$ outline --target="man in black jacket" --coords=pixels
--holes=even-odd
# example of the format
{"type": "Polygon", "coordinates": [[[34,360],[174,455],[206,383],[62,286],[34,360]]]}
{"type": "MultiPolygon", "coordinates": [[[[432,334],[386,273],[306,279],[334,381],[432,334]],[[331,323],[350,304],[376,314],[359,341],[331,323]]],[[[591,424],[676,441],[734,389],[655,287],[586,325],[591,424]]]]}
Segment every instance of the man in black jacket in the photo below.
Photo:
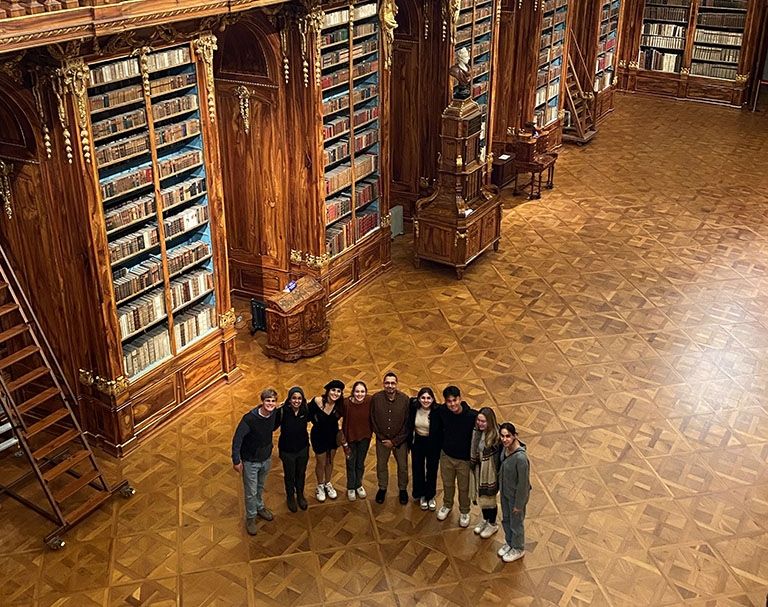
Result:
{"type": "Polygon", "coordinates": [[[452,509],[456,484],[458,484],[458,495],[460,513],[459,522],[460,527],[465,528],[469,525],[470,501],[469,495],[470,473],[470,457],[472,437],[478,412],[461,399],[460,389],[456,386],[448,386],[442,391],[446,403],[436,409],[437,432],[441,445],[440,468],[444,491],[443,504],[437,513],[438,520],[445,520],[452,509]]]}
{"type": "Polygon", "coordinates": [[[273,518],[273,514],[263,503],[263,490],[267,475],[271,466],[271,454],[273,445],[272,434],[276,427],[276,418],[277,392],[271,388],[261,392],[261,404],[243,416],[234,434],[232,445],[232,461],[234,470],[242,474],[244,486],[247,532],[251,535],[257,534],[256,519],[257,515],[270,522],[273,518]]]}

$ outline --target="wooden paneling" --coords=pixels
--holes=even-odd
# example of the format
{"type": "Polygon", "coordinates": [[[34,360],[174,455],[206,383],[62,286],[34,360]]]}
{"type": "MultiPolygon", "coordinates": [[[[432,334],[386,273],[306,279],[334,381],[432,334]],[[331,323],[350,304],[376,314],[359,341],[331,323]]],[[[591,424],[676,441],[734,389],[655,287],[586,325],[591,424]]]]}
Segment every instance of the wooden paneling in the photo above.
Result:
{"type": "Polygon", "coordinates": [[[138,432],[159,420],[155,419],[177,404],[177,394],[175,376],[172,375],[154,383],[131,399],[131,406],[133,421],[133,428],[138,432]]]}
{"type": "Polygon", "coordinates": [[[222,359],[221,348],[218,346],[206,352],[189,365],[180,371],[182,396],[183,400],[185,400],[220,377],[222,373],[222,359]]]}

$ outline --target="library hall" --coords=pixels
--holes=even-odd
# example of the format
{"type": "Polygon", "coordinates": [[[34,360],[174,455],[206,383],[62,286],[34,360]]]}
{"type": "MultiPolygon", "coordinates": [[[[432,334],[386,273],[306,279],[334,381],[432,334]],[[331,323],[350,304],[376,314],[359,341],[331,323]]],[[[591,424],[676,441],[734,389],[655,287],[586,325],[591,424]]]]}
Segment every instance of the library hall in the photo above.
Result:
{"type": "Polygon", "coordinates": [[[768,607],[768,3],[764,0],[0,0],[0,606],[13,607],[768,607]]]}

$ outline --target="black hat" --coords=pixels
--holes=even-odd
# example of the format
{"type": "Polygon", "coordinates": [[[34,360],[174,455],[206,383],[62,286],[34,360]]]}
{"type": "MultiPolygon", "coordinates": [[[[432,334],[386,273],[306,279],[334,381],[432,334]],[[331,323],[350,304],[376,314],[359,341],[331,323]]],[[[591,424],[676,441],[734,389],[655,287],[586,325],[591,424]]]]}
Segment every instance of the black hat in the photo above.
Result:
{"type": "Polygon", "coordinates": [[[344,391],[345,385],[341,380],[334,379],[326,384],[323,389],[327,392],[333,389],[338,389],[344,391]]]}

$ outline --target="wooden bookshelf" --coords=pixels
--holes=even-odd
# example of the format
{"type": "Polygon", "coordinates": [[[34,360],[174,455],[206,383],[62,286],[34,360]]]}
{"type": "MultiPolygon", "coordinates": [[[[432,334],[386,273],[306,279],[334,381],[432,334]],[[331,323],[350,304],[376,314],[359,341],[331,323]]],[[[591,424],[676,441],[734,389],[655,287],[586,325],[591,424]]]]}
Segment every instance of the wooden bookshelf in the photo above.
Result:
{"type": "Polygon", "coordinates": [[[553,149],[562,144],[562,125],[568,57],[569,4],[567,0],[546,0],[536,3],[511,3],[502,6],[498,63],[497,88],[494,107],[496,125],[494,132],[494,155],[511,151],[518,134],[529,123],[533,122],[547,138],[549,149],[553,149]]]}
{"type": "Polygon", "coordinates": [[[765,7],[755,0],[629,0],[623,21],[625,26],[618,67],[620,87],[626,90],[723,103],[735,106],[742,106],[746,100],[759,26],[765,7]],[[640,25],[632,25],[631,20],[637,20],[640,25]]]}

